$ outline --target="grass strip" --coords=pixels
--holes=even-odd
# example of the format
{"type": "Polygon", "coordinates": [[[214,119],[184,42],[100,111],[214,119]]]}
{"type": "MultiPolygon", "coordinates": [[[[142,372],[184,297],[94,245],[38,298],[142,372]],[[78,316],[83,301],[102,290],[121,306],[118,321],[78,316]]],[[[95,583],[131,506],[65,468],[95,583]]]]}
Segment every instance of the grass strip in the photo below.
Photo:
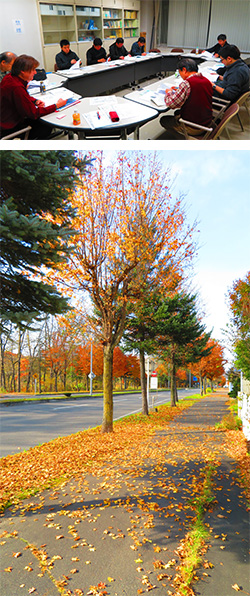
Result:
{"type": "Polygon", "coordinates": [[[197,481],[197,490],[199,493],[190,503],[196,514],[195,518],[192,521],[192,529],[190,529],[178,549],[178,553],[181,559],[181,563],[174,581],[177,589],[176,596],[195,596],[192,587],[192,583],[195,578],[196,569],[200,566],[203,556],[207,549],[206,543],[210,535],[207,525],[204,524],[204,517],[207,511],[212,505],[215,498],[213,494],[212,478],[216,469],[214,462],[209,462],[203,471],[201,481],[197,481]]]}

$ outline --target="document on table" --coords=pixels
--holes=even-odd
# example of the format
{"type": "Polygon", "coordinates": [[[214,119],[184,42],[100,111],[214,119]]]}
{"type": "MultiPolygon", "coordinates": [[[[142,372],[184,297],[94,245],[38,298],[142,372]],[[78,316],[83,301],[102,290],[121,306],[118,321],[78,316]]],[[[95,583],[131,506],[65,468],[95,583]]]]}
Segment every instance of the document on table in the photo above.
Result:
{"type": "Polygon", "coordinates": [[[81,65],[81,61],[80,58],[77,62],[76,60],[76,63],[72,64],[72,65],[69,70],[71,71],[74,70],[79,69],[81,65]]]}
{"type": "Polygon", "coordinates": [[[39,97],[45,104],[45,107],[50,106],[48,105],[56,104],[59,99],[69,100],[70,99],[77,101],[80,97],[75,95],[73,92],[65,88],[60,87],[55,89],[54,89],[43,94],[39,97]]]}
{"type": "Polygon", "coordinates": [[[102,98],[98,98],[90,98],[99,100],[99,106],[96,102],[92,102],[92,105],[97,105],[97,108],[93,111],[86,113],[82,114],[85,119],[90,127],[92,129],[108,127],[119,126],[120,121],[130,118],[134,119],[134,113],[135,109],[131,101],[131,105],[123,104],[119,104],[116,97],[112,102],[108,97],[102,98]],[[119,121],[117,123],[113,123],[110,118],[109,113],[111,111],[116,111],[119,117],[119,121]],[[101,105],[100,99],[108,100],[101,105]]]}
{"type": "Polygon", "coordinates": [[[87,66],[79,68],[73,68],[62,70],[58,70],[56,73],[69,78],[72,77],[81,76],[86,72],[88,72],[89,67],[85,67],[87,66]]]}
{"type": "Polygon", "coordinates": [[[214,57],[212,53],[207,51],[205,51],[200,54],[200,55],[203,59],[210,60],[214,59],[214,57]]]}
{"type": "Polygon", "coordinates": [[[177,88],[179,85],[181,81],[175,81],[173,84],[169,83],[163,83],[154,91],[147,88],[142,89],[139,93],[141,98],[151,101],[160,108],[161,107],[165,106],[165,95],[166,89],[177,88]]]}
{"type": "Polygon", "coordinates": [[[32,93],[39,93],[40,91],[40,84],[41,82],[44,84],[45,88],[45,90],[53,88],[53,87],[56,88],[59,86],[58,82],[54,81],[52,82],[48,80],[50,79],[46,79],[42,81],[39,81],[34,80],[30,81],[27,87],[27,90],[30,95],[32,95],[32,93]]]}
{"type": "Polygon", "coordinates": [[[202,69],[202,75],[206,78],[212,83],[213,83],[218,79],[218,75],[217,72],[214,72],[209,68],[205,69],[202,69]]]}

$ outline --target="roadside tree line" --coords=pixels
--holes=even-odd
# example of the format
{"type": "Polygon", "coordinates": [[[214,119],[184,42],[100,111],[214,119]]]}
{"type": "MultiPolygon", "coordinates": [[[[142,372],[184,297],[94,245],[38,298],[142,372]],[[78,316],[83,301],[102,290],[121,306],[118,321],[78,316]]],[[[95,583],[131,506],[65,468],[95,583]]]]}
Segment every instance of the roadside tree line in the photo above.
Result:
{"type": "MultiPolygon", "coordinates": [[[[88,325],[103,354],[103,432],[111,432],[113,428],[113,394],[114,356],[119,345],[124,345],[125,352],[135,350],[139,353],[144,414],[148,415],[145,368],[145,355],[155,353],[170,366],[172,406],[177,403],[176,370],[198,363],[212,353],[212,346],[208,344],[210,336],[202,322],[196,295],[190,291],[189,281],[193,258],[197,251],[196,240],[197,224],[188,222],[183,196],[173,197],[171,193],[171,169],[165,167],[158,153],[119,152],[114,155],[98,151],[83,155],[69,151],[3,151],[3,175],[1,181],[1,207],[3,308],[2,330],[5,338],[9,325],[16,324],[21,339],[27,329],[34,328],[44,317],[58,313],[63,317],[68,308],[74,309],[77,299],[80,310],[89,308],[88,325]]],[[[64,371],[60,369],[60,376],[67,377],[67,369],[72,353],[67,345],[66,326],[62,326],[64,333],[54,336],[47,355],[55,379],[59,376],[58,360],[64,360],[64,371]]],[[[204,378],[204,371],[200,367],[200,377],[204,378]]],[[[21,372],[18,368],[18,385],[21,372]]],[[[79,332],[84,334],[84,325],[79,332]]]]}

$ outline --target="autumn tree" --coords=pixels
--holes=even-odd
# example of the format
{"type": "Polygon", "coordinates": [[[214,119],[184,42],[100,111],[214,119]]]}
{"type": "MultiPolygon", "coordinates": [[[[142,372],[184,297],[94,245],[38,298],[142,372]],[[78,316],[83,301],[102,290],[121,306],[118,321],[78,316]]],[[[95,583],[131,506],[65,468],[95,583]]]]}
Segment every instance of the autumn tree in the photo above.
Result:
{"type": "Polygon", "coordinates": [[[138,152],[130,153],[120,152],[107,163],[102,153],[89,154],[87,159],[95,157],[90,173],[84,177],[79,172],[77,189],[72,200],[72,205],[77,214],[72,218],[72,225],[77,233],[71,241],[73,251],[69,257],[67,268],[61,268],[60,275],[56,275],[57,282],[71,288],[72,293],[78,290],[84,290],[88,292],[101,318],[101,327],[100,334],[103,347],[104,359],[103,370],[104,398],[102,431],[109,432],[113,431],[113,406],[112,383],[113,357],[114,349],[119,343],[124,330],[128,300],[141,296],[148,276],[160,278],[163,285],[168,283],[170,262],[172,276],[180,274],[181,266],[192,256],[193,250],[192,229],[186,224],[184,207],[182,198],[172,199],[168,187],[170,172],[163,168],[156,154],[145,156],[138,152]]]}
{"type": "Polygon", "coordinates": [[[206,353],[199,359],[194,362],[191,367],[192,373],[199,377],[200,385],[200,392],[202,396],[206,391],[206,379],[210,380],[213,387],[213,382],[223,377],[224,373],[224,366],[226,361],[224,357],[223,348],[220,343],[216,340],[212,338],[208,338],[206,346],[207,350],[207,355],[206,353]]]}
{"type": "MultiPolygon", "coordinates": [[[[2,150],[1,155],[0,227],[1,235],[1,258],[2,322],[10,321],[20,326],[30,324],[31,320],[42,314],[52,314],[65,311],[68,307],[67,301],[56,288],[48,285],[42,277],[38,280],[36,274],[44,266],[54,268],[65,259],[68,252],[68,242],[72,232],[70,219],[73,213],[70,197],[75,185],[75,167],[77,160],[73,151],[12,151],[2,150]]],[[[86,167],[86,162],[82,160],[82,169],[86,167]]]]}
{"type": "Polygon", "coordinates": [[[154,353],[156,348],[155,343],[158,327],[158,323],[155,316],[160,303],[160,296],[159,292],[152,291],[150,286],[145,284],[143,296],[138,300],[130,303],[124,331],[123,339],[128,350],[136,350],[139,355],[140,361],[140,372],[142,399],[142,413],[147,416],[149,412],[147,390],[145,359],[145,354],[149,355],[154,353]]]}
{"type": "Polygon", "coordinates": [[[171,384],[171,406],[175,406],[178,399],[176,383],[176,375],[177,367],[196,361],[203,355],[207,355],[208,351],[206,346],[209,335],[205,333],[205,328],[199,319],[198,310],[196,305],[197,299],[196,295],[187,294],[182,291],[172,296],[167,296],[158,310],[157,315],[159,323],[158,336],[157,340],[162,357],[165,357],[169,363],[169,368],[171,384]]]}
{"type": "Polygon", "coordinates": [[[239,279],[234,282],[232,287],[229,291],[229,301],[232,317],[232,323],[235,330],[233,345],[236,356],[236,361],[235,363],[238,369],[241,369],[246,379],[250,380],[250,270],[246,275],[244,279],[239,279]]]}

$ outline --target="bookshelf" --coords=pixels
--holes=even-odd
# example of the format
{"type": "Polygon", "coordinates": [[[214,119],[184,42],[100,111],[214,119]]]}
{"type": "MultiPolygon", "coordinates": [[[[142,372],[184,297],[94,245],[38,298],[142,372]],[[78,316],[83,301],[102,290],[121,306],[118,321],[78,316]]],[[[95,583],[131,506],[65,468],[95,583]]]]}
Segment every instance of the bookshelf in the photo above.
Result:
{"type": "Polygon", "coordinates": [[[124,39],[129,38],[134,38],[139,36],[139,10],[132,10],[124,9],[124,39]]]}
{"type": "Polygon", "coordinates": [[[54,70],[55,55],[60,51],[60,40],[64,38],[69,40],[71,49],[76,52],[84,64],[86,64],[86,51],[92,44],[94,37],[100,37],[103,41],[104,48],[108,51],[109,45],[118,37],[123,37],[128,51],[132,42],[140,36],[140,4],[139,0],[64,0],[63,3],[59,0],[55,0],[52,4],[45,0],[41,1],[37,0],[40,27],[44,58],[44,63],[46,70],[54,70]]]}

